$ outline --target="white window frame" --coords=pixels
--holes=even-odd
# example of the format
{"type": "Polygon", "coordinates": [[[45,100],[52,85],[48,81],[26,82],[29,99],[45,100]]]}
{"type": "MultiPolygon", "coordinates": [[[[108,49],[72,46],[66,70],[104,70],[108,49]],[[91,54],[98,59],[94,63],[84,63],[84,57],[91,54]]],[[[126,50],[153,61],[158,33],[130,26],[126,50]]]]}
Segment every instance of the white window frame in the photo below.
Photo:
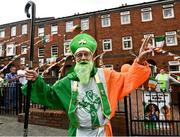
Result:
{"type": "Polygon", "coordinates": [[[67,56],[72,54],[70,50],[69,44],[70,46],[71,39],[67,39],[69,40],[65,40],[64,43],[64,55],[67,56]]]}
{"type": "Polygon", "coordinates": [[[27,54],[27,45],[21,45],[21,54],[27,54]]]}
{"type": "Polygon", "coordinates": [[[180,61],[168,61],[168,66],[169,64],[168,68],[169,66],[169,73],[180,73],[180,65],[180,61]],[[175,71],[171,71],[170,68],[170,66],[177,66],[178,69],[179,67],[179,70],[175,71]]]}
{"type": "Polygon", "coordinates": [[[88,30],[89,28],[89,18],[83,18],[85,19],[81,19],[81,30],[88,30]]]}
{"type": "Polygon", "coordinates": [[[44,27],[39,27],[38,30],[38,35],[39,37],[43,37],[44,35],[44,27]]]}
{"type": "Polygon", "coordinates": [[[16,54],[16,47],[14,43],[10,43],[6,45],[6,56],[15,56],[16,54]]]}
{"type": "Polygon", "coordinates": [[[124,11],[120,13],[121,19],[121,24],[123,25],[132,23],[131,22],[130,11],[124,11]],[[127,20],[124,20],[125,19],[127,20]]]}
{"type": "Polygon", "coordinates": [[[5,29],[0,29],[0,38],[4,38],[5,36],[5,29]]]}
{"type": "Polygon", "coordinates": [[[122,37],[122,46],[123,50],[128,50],[133,49],[132,38],[132,36],[126,36],[122,37]],[[127,46],[126,48],[124,44],[126,43],[124,42],[128,42],[126,41],[130,41],[130,45],[131,43],[130,47],[127,48],[127,46]],[[128,40],[128,38],[129,38],[129,39],[128,40]]]}
{"type": "Polygon", "coordinates": [[[20,64],[24,64],[23,65],[27,62],[25,62],[25,57],[21,57],[20,60],[20,64]]]}
{"type": "Polygon", "coordinates": [[[166,32],[166,46],[177,46],[178,44],[177,38],[176,35],[176,31],[169,31],[171,32],[166,32]],[[168,41],[169,37],[174,38],[174,42],[176,43],[169,43],[168,41]]]}
{"type": "Polygon", "coordinates": [[[110,14],[105,14],[107,15],[101,15],[101,23],[102,27],[110,27],[111,25],[111,23],[110,14]]]}
{"type": "Polygon", "coordinates": [[[103,51],[112,51],[112,39],[103,39],[102,41],[103,51]],[[105,49],[105,44],[108,44],[109,48],[110,49],[105,49]]]}
{"type": "Polygon", "coordinates": [[[23,24],[21,27],[22,31],[22,35],[28,34],[27,33],[27,24],[23,24]]]}
{"type": "Polygon", "coordinates": [[[141,16],[142,22],[152,21],[152,12],[151,8],[144,8],[142,9],[141,10],[141,16]],[[147,17],[147,14],[149,18],[144,18],[147,17]]]}
{"type": "Polygon", "coordinates": [[[150,35],[151,35],[151,38],[152,42],[151,40],[152,48],[155,48],[156,44],[155,46],[155,38],[153,33],[146,33],[148,34],[144,34],[144,38],[145,38],[150,35]]]}
{"type": "Polygon", "coordinates": [[[168,4],[170,5],[163,5],[163,18],[166,19],[174,18],[174,11],[173,4],[168,4]],[[168,11],[168,10],[170,10],[171,14],[172,15],[168,15],[168,16],[164,13],[168,11]]]}
{"type": "Polygon", "coordinates": [[[69,21],[67,22],[66,23],[66,32],[71,32],[71,30],[73,26],[73,21],[69,21]]]}
{"type": "Polygon", "coordinates": [[[44,63],[44,58],[40,58],[39,60],[38,58],[38,63],[39,67],[43,65],[44,63]]]}
{"type": "Polygon", "coordinates": [[[54,56],[56,56],[57,58],[58,54],[58,46],[56,45],[52,45],[51,48],[51,57],[54,56]]]}
{"type": "Polygon", "coordinates": [[[56,25],[51,25],[51,35],[59,34],[58,33],[58,26],[56,25]]]}
{"type": "Polygon", "coordinates": [[[0,57],[4,57],[4,52],[5,54],[4,49],[4,44],[0,43],[0,57]]]}
{"type": "Polygon", "coordinates": [[[44,57],[44,47],[39,47],[38,50],[38,57],[41,58],[39,57],[44,57]],[[43,53],[42,54],[42,52],[43,52],[43,53]]]}
{"type": "Polygon", "coordinates": [[[12,26],[14,27],[11,27],[11,37],[16,36],[16,26],[12,26]]]}

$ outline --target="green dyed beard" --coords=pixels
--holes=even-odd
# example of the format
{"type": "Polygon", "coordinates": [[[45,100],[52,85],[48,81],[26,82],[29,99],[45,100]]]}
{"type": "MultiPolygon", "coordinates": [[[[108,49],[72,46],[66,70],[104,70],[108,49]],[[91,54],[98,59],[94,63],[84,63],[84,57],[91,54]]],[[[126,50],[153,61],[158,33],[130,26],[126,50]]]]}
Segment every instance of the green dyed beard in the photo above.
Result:
{"type": "Polygon", "coordinates": [[[90,76],[93,66],[93,62],[91,61],[80,61],[82,62],[77,62],[75,67],[74,70],[76,74],[79,79],[81,84],[88,84],[89,80],[90,80],[90,76]]]}

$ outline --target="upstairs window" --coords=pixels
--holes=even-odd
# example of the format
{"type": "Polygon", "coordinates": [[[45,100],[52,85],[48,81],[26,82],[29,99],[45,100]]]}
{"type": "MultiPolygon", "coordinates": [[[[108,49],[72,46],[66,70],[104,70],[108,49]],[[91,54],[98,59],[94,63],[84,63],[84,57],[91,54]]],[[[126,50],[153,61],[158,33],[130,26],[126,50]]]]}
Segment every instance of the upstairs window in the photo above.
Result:
{"type": "Polygon", "coordinates": [[[132,49],[133,45],[132,47],[132,37],[130,36],[125,36],[127,37],[122,37],[122,40],[123,50],[127,50],[132,49]]]}
{"type": "Polygon", "coordinates": [[[110,14],[106,14],[108,15],[102,15],[101,18],[101,23],[102,27],[107,27],[111,26],[110,18],[110,14]]]}
{"type": "Polygon", "coordinates": [[[27,45],[22,45],[21,48],[21,54],[27,54],[27,45]]]}
{"type": "Polygon", "coordinates": [[[104,39],[103,42],[103,51],[112,51],[112,40],[110,39],[104,39]]]}
{"type": "Polygon", "coordinates": [[[4,57],[4,46],[1,42],[0,45],[0,57],[4,57]]]}
{"type": "Polygon", "coordinates": [[[5,30],[4,29],[0,29],[0,38],[4,38],[5,36],[5,30]]]}
{"type": "Polygon", "coordinates": [[[150,35],[151,36],[151,40],[150,38],[149,42],[150,43],[152,48],[155,48],[155,41],[154,34],[146,34],[145,33],[144,38],[145,38],[149,36],[150,35]]]}
{"type": "Polygon", "coordinates": [[[11,37],[16,36],[16,26],[12,26],[14,27],[11,27],[11,37]]]}
{"type": "Polygon", "coordinates": [[[174,13],[173,4],[168,4],[170,5],[163,5],[163,18],[166,19],[170,18],[174,18],[174,13]]]}
{"type": "Polygon", "coordinates": [[[145,8],[141,9],[141,16],[142,22],[151,21],[152,19],[152,13],[151,8],[145,8]]]}
{"type": "Polygon", "coordinates": [[[69,21],[67,22],[66,23],[66,32],[71,32],[71,30],[73,26],[73,21],[69,21]]]}
{"type": "Polygon", "coordinates": [[[54,56],[56,56],[57,58],[58,54],[58,46],[57,45],[53,45],[51,48],[51,57],[54,56]]]}
{"type": "Polygon", "coordinates": [[[38,35],[39,37],[43,37],[44,35],[44,27],[39,27],[38,30],[38,35]]]}
{"type": "Polygon", "coordinates": [[[89,19],[87,18],[83,19],[81,19],[81,30],[88,30],[89,28],[89,19]]]}
{"type": "Polygon", "coordinates": [[[27,24],[23,24],[22,27],[22,35],[27,34],[27,24]]]}
{"type": "Polygon", "coordinates": [[[38,50],[38,57],[44,57],[44,48],[43,47],[39,47],[38,50]]]}
{"type": "Polygon", "coordinates": [[[11,44],[7,44],[6,47],[6,56],[15,56],[16,54],[16,47],[12,42],[11,44]]]}
{"type": "Polygon", "coordinates": [[[168,62],[169,66],[169,72],[172,73],[180,73],[180,61],[170,61],[168,62]]]}
{"type": "Polygon", "coordinates": [[[122,12],[120,13],[121,17],[121,24],[130,24],[131,23],[130,16],[130,11],[124,11],[126,12],[122,12]]]}
{"type": "Polygon", "coordinates": [[[20,60],[20,64],[21,64],[25,65],[26,61],[25,63],[25,57],[21,57],[20,60]]]}
{"type": "Polygon", "coordinates": [[[58,26],[56,25],[51,25],[51,35],[58,34],[58,26]]]}
{"type": "Polygon", "coordinates": [[[179,44],[177,42],[176,31],[172,31],[170,32],[166,32],[166,45],[169,46],[175,46],[179,44]]]}
{"type": "Polygon", "coordinates": [[[66,56],[71,55],[70,47],[69,47],[71,40],[70,38],[68,41],[67,39],[64,43],[64,55],[66,56]]]}

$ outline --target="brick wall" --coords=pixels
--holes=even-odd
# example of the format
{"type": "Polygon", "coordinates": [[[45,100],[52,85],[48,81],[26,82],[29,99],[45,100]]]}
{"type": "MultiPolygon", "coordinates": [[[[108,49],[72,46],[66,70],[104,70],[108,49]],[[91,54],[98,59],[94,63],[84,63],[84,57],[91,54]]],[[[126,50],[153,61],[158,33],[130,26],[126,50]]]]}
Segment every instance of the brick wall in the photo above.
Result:
{"type": "MultiPolygon", "coordinates": [[[[58,128],[64,129],[68,129],[69,121],[65,112],[61,111],[57,111],[49,110],[44,111],[41,109],[30,109],[29,122],[29,124],[33,124],[37,125],[53,127],[58,128]]],[[[125,114],[124,116],[123,112],[122,114],[116,114],[116,115],[111,121],[113,131],[113,135],[116,136],[120,136],[126,135],[125,114]]],[[[18,115],[18,121],[20,122],[24,122],[24,113],[22,113],[18,115]]]]}

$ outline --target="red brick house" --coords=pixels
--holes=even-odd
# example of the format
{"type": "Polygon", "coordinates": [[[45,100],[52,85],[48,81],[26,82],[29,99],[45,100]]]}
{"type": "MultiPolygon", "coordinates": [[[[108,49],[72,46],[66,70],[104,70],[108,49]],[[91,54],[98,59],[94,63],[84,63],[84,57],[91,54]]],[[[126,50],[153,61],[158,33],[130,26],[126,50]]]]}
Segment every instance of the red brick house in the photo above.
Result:
{"type": "MultiPolygon", "coordinates": [[[[74,15],[60,18],[52,18],[54,17],[36,19],[35,28],[35,38],[34,61],[34,67],[38,67],[40,63],[48,62],[52,56],[60,59],[64,56],[69,54],[68,47],[70,41],[78,32],[71,32],[71,28],[76,25],[79,25],[81,30],[94,36],[98,43],[98,48],[96,54],[97,55],[105,51],[107,51],[104,57],[103,64],[109,67],[113,67],[115,70],[120,71],[120,67],[125,63],[132,63],[135,57],[130,54],[130,50],[137,54],[140,47],[142,38],[147,34],[151,34],[153,37],[158,36],[165,35],[166,39],[165,43],[164,50],[172,53],[176,56],[180,55],[180,39],[176,38],[176,34],[180,35],[180,2],[177,0],[162,0],[160,1],[147,2],[133,5],[125,5],[115,8],[74,15]],[[44,44],[42,38],[44,36],[49,39],[51,39],[44,44]]],[[[7,64],[15,55],[24,54],[13,63],[20,64],[28,64],[28,54],[26,54],[26,49],[28,45],[30,21],[28,20],[21,21],[0,25],[0,56],[1,64],[7,64]]],[[[174,57],[163,53],[155,53],[155,56],[151,56],[148,63],[150,63],[158,68],[164,68],[174,73],[180,73],[180,63],[178,60],[174,61],[174,57]]],[[[56,77],[59,67],[54,67],[51,75],[56,77]]],[[[154,46],[156,46],[154,40],[153,41],[154,46]]],[[[72,64],[70,60],[68,64],[72,64]]],[[[100,64],[97,59],[97,64],[100,64]]],[[[156,68],[154,70],[156,73],[156,68]]]]}

